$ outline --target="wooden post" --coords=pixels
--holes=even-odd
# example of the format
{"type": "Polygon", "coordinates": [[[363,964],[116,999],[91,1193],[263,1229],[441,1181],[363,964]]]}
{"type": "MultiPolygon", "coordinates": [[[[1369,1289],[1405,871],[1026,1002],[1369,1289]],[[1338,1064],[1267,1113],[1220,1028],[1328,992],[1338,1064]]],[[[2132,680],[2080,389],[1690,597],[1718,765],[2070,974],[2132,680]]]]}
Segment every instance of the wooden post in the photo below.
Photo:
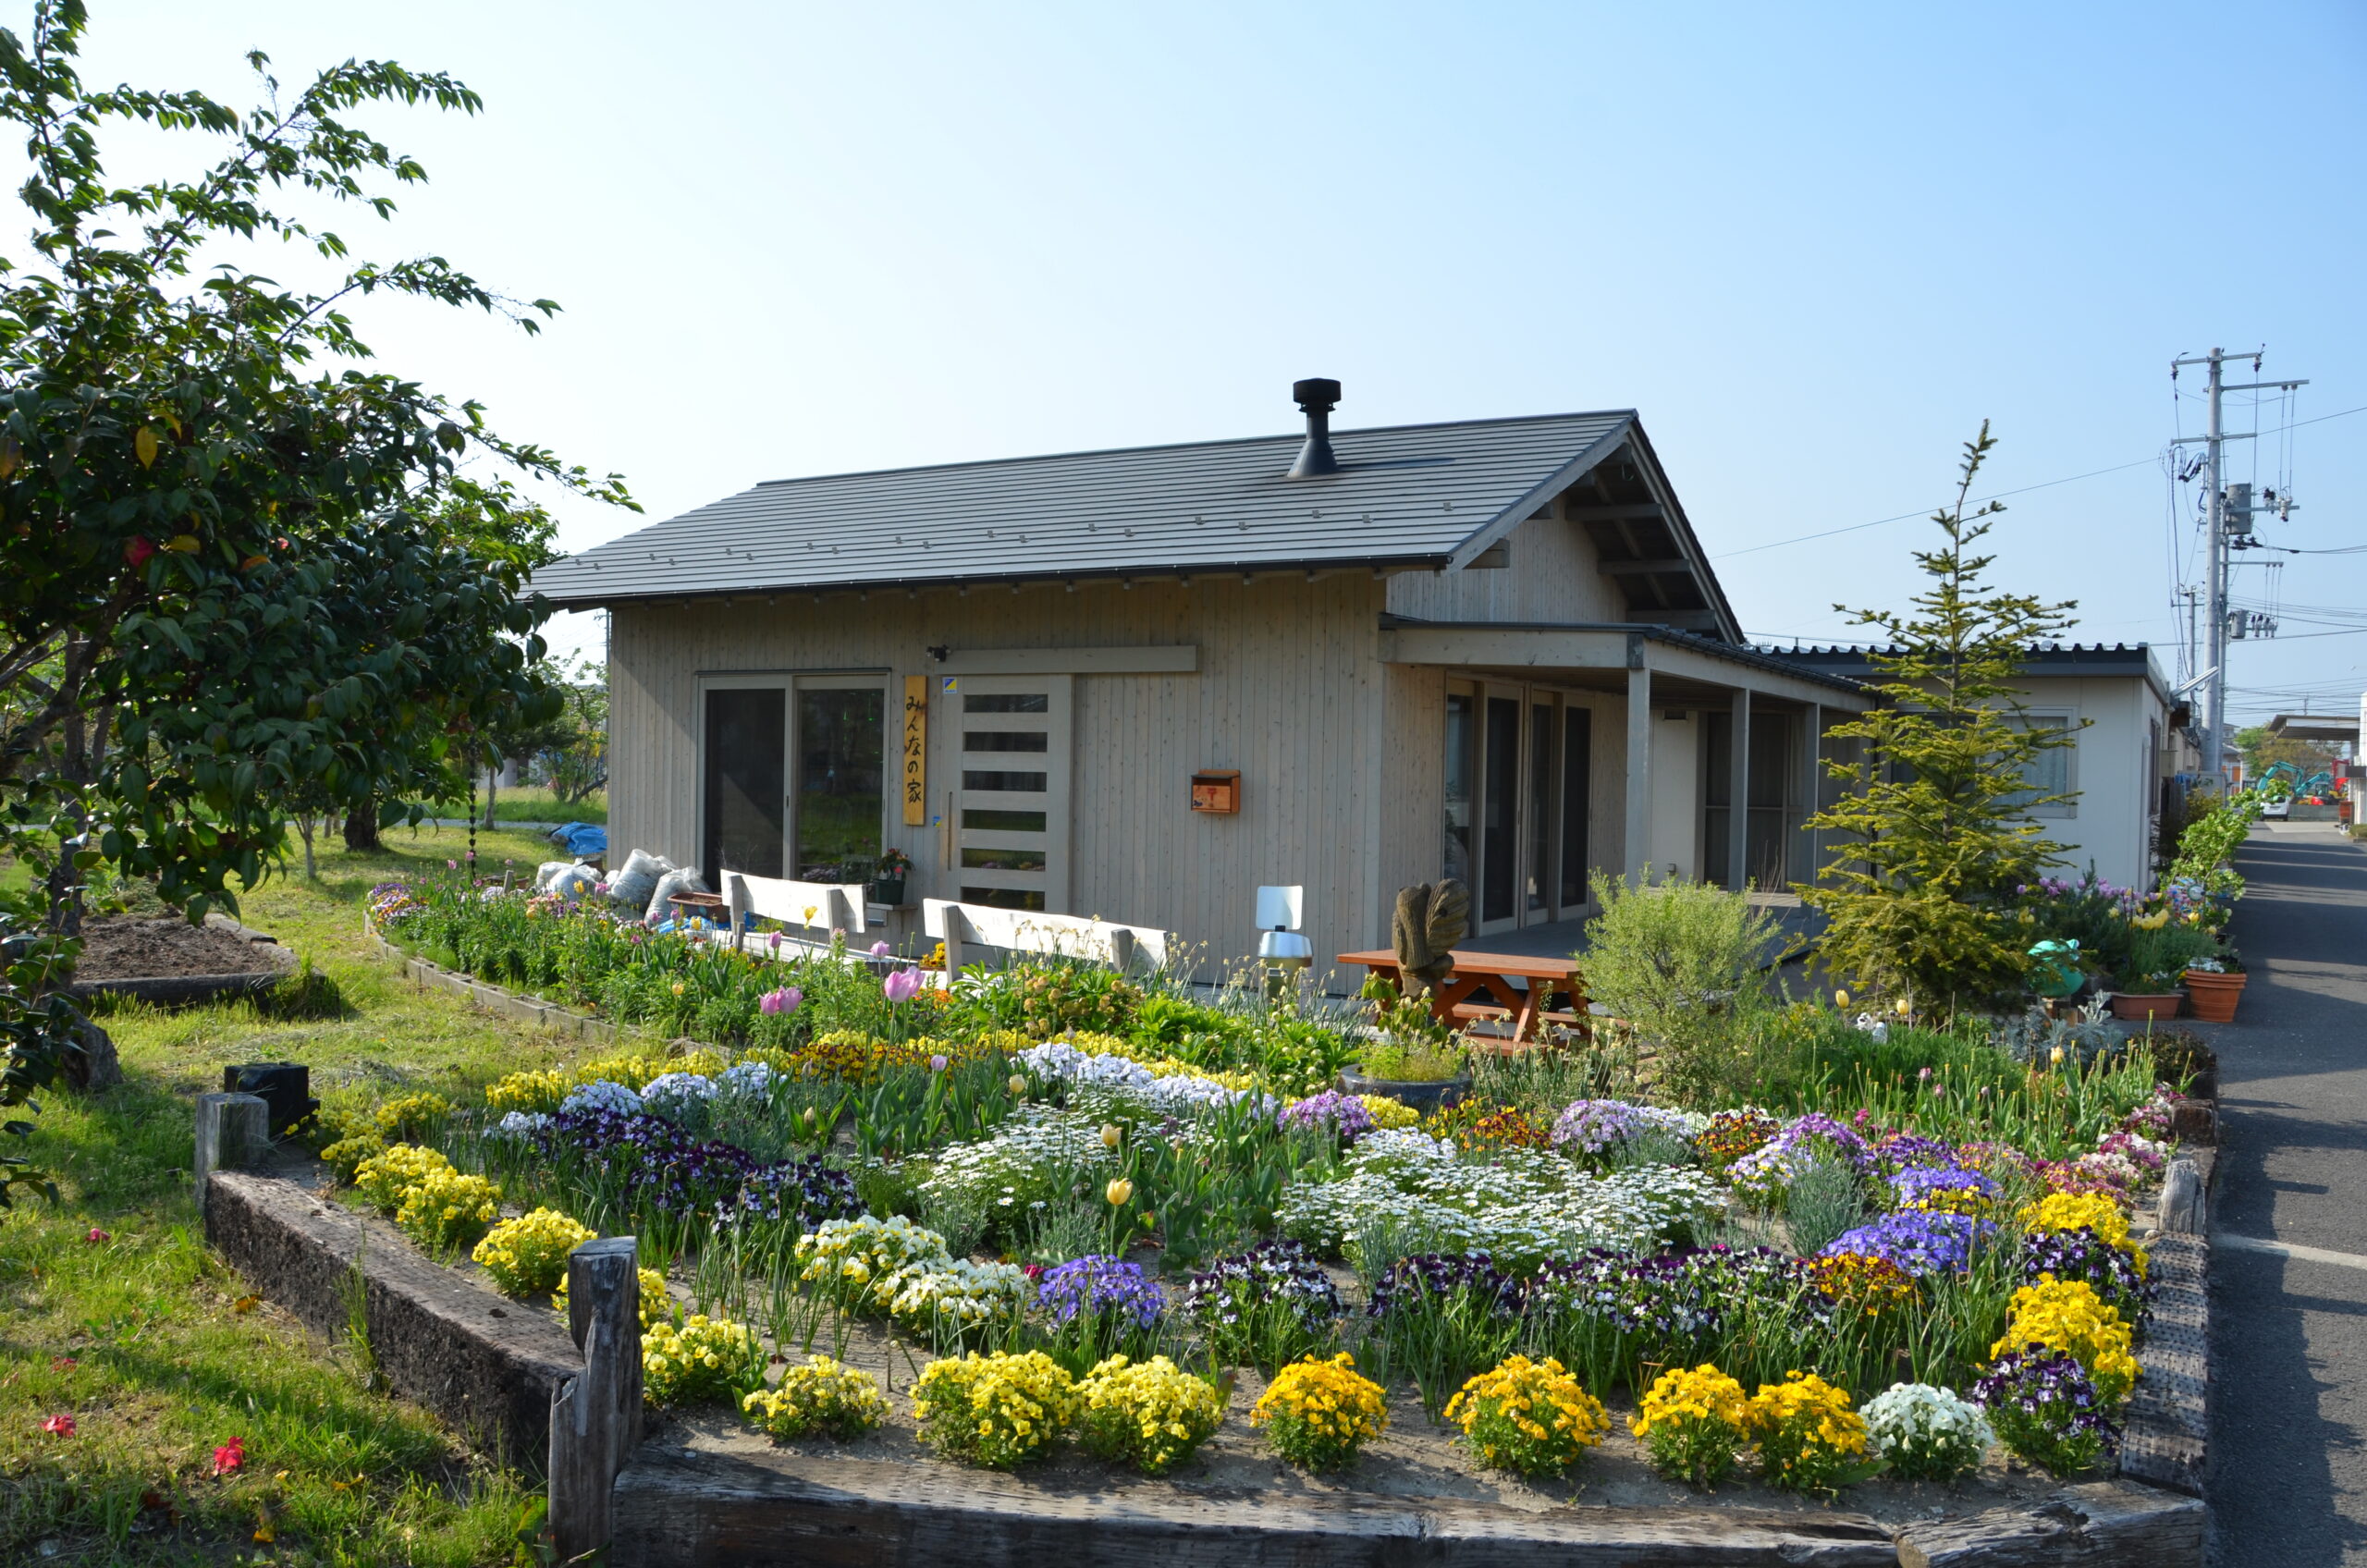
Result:
{"type": "Polygon", "coordinates": [[[547,1525],[562,1562],[607,1546],[613,1537],[612,1499],[615,1477],[639,1440],[643,1398],[637,1243],[632,1236],[586,1241],[569,1256],[570,1330],[585,1358],[584,1371],[555,1387],[551,1408],[547,1525]]]}
{"type": "Polygon", "coordinates": [[[1641,887],[1650,882],[1652,807],[1650,791],[1651,699],[1651,672],[1639,651],[1633,654],[1627,674],[1625,827],[1624,862],[1625,877],[1631,887],[1641,887]]]}
{"type": "Polygon", "coordinates": [[[202,1216],[205,1207],[208,1177],[216,1169],[239,1169],[255,1161],[269,1147],[267,1102],[255,1095],[234,1093],[208,1093],[197,1096],[194,1168],[195,1199],[202,1216]]]}
{"type": "Polygon", "coordinates": [[[1733,692],[1729,728],[1729,761],[1728,778],[1729,812],[1726,880],[1731,891],[1748,892],[1748,842],[1751,693],[1748,688],[1736,687],[1733,692]]]}
{"type": "Polygon", "coordinates": [[[1821,704],[1811,703],[1805,705],[1803,717],[1802,759],[1803,776],[1799,785],[1802,823],[1795,851],[1804,858],[1792,881],[1815,883],[1821,869],[1818,832],[1805,825],[1818,813],[1823,776],[1820,755],[1824,717],[1821,704]]]}
{"type": "Polygon", "coordinates": [[[2204,1233],[2205,1192],[2195,1162],[2188,1158],[2172,1160],[2167,1168],[2159,1198],[2157,1215],[2158,1229],[2165,1233],[2198,1235],[2204,1233]]]}

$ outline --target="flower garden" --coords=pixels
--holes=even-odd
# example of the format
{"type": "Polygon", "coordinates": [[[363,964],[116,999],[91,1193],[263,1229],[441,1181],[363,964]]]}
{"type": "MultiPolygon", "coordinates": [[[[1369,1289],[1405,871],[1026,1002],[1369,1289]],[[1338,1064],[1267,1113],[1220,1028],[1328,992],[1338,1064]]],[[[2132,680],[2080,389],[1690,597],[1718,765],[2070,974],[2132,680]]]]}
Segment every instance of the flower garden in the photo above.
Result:
{"type": "MultiPolygon", "coordinates": [[[[944,1462],[1016,1471],[1052,1456],[1156,1476],[1189,1469],[1211,1439],[1310,1472],[1348,1473],[1385,1433],[1426,1434],[1473,1476],[1584,1481],[1615,1448],[1686,1488],[1739,1482],[1824,1500],[1872,1481],[2088,1476],[2113,1459],[2146,1324],[2149,1261],[2132,1214],[2167,1159],[2172,1107],[2200,1059],[2177,1039],[2075,1018],[1919,1019],[1905,1002],[1775,999],[1750,1019],[1750,1091],[1670,1104],[1632,1052],[1588,1044],[1471,1056],[1472,1094],[1431,1116],[1327,1086],[1377,1044],[1360,1015],[1054,961],[944,978],[894,955],[653,929],[582,900],[481,887],[460,874],[374,891],[374,925],[404,949],[646,1029],[655,1045],[493,1083],[478,1105],[419,1096],[331,1109],[324,1158],[430,1255],[473,1259],[505,1293],[538,1301],[561,1283],[568,1250],[595,1233],[638,1236],[644,1260],[644,1388],[652,1405],[779,1443],[854,1443],[893,1427],[944,1462]]],[[[2140,933],[2162,900],[2105,899],[2078,892],[2140,933]]]]}

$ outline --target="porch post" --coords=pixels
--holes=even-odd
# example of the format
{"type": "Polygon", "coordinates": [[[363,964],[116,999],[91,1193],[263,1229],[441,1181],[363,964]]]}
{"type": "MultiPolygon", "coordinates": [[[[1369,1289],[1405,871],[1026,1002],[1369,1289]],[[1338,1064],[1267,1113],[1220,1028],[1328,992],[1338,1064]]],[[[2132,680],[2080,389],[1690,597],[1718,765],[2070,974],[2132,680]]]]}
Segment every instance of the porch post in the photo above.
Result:
{"type": "Polygon", "coordinates": [[[1737,687],[1733,690],[1730,722],[1729,793],[1729,829],[1727,851],[1727,885],[1737,893],[1747,889],[1748,865],[1748,771],[1751,694],[1747,687],[1737,687]]]}
{"type": "Polygon", "coordinates": [[[1821,757],[1822,724],[1822,704],[1809,702],[1803,709],[1803,777],[1800,792],[1804,823],[1800,831],[1806,863],[1794,880],[1813,883],[1821,867],[1818,831],[1806,826],[1808,819],[1814,816],[1819,809],[1822,775],[1821,757]]]}
{"type": "Polygon", "coordinates": [[[1625,784],[1624,859],[1625,879],[1630,887],[1644,886],[1650,878],[1652,807],[1650,791],[1651,677],[1639,648],[1639,638],[1631,638],[1630,665],[1627,677],[1625,784]]]}

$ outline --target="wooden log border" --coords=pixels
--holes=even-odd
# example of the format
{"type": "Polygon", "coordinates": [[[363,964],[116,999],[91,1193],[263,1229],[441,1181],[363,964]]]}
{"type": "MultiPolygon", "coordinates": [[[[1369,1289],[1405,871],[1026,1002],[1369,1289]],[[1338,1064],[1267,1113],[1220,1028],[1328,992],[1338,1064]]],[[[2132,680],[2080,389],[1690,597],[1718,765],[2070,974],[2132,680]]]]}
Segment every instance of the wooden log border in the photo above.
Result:
{"type": "Polygon", "coordinates": [[[532,1027],[563,1035],[570,1035],[603,1046],[653,1037],[647,1030],[598,1019],[556,1004],[527,997],[411,955],[373,930],[368,934],[383,956],[400,966],[406,977],[422,986],[444,990],[464,997],[474,1006],[532,1027]]]}
{"type": "Polygon", "coordinates": [[[427,1259],[392,1228],[318,1196],[292,1181],[263,1174],[216,1170],[210,1174],[204,1211],[205,1238],[257,1293],[291,1312],[309,1328],[329,1339],[350,1340],[357,1320],[364,1327],[368,1356],[390,1390],[429,1410],[508,1462],[538,1475],[547,1457],[551,1403],[557,1386],[583,1373],[584,1362],[565,1328],[546,1309],[505,1300],[427,1259]]]}

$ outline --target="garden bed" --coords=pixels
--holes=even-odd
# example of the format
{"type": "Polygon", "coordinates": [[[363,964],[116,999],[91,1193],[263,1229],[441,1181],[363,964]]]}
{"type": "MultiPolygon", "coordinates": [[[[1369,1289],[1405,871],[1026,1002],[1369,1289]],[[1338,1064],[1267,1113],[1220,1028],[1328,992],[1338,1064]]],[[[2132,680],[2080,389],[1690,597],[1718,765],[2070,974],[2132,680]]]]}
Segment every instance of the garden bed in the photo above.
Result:
{"type": "MultiPolygon", "coordinates": [[[[658,1427],[620,1482],[619,1561],[765,1561],[856,1539],[996,1541],[1015,1556],[1061,1550],[1116,1562],[1162,1551],[1161,1532],[1213,1518],[1250,1560],[1418,1561],[1448,1549],[1483,1560],[1705,1561],[1684,1530],[1723,1532],[1740,1561],[1919,1561],[1918,1538],[2017,1542],[2012,1550],[2099,1561],[2191,1558],[2201,1507],[2104,1475],[2121,1416],[2134,1416],[2132,1459],[2176,1487],[2200,1468],[2176,1376],[2128,1394],[2187,1349],[2182,1242],[2165,1241],[2152,1285],[2131,1219],[2196,1108],[2158,1086],[2156,1042],[2086,1019],[1921,1020],[1908,1005],[1785,1000],[1745,963],[1711,1015],[1662,1023],[1651,1061],[1605,1047],[1466,1053],[1416,1005],[1350,1019],[1064,961],[970,970],[949,990],[889,955],[722,948],[460,878],[374,891],[374,919],[415,976],[514,1015],[578,1031],[611,1055],[495,1083],[480,1106],[417,1096],[331,1110],[330,1160],[422,1244],[451,1256],[506,1212],[478,1256],[530,1302],[577,1240],[628,1234],[672,1282],[638,1343],[658,1427]],[[1324,1087],[1376,1044],[1468,1069],[1471,1098],[1430,1115],[1324,1087]],[[1448,1396],[1548,1399],[1559,1434],[1526,1459],[1445,1424],[1448,1396]],[[1343,1464],[1292,1448],[1282,1427],[1314,1389],[1362,1412],[1343,1464]],[[1093,1425],[1097,1409],[1168,1410],[1181,1451],[1154,1461],[1093,1425]],[[1009,1432],[915,1409],[931,1390],[1036,1403],[1009,1432]],[[864,1407],[840,1443],[803,1435],[822,1389],[864,1407]],[[2157,1283],[2168,1312],[2157,1344],[2141,1329],[2157,1283]],[[1647,1543],[1638,1522],[1674,1520],[1675,1542],[1647,1543]]],[[[2164,1038],[2174,1081],[2208,1069],[2208,1052],[2164,1038]]]]}
{"type": "Polygon", "coordinates": [[[83,998],[104,994],[120,995],[162,1005],[183,1004],[268,988],[297,970],[298,957],[265,935],[214,914],[196,926],[178,917],[151,918],[118,916],[87,922],[71,994],[83,998]]]}

